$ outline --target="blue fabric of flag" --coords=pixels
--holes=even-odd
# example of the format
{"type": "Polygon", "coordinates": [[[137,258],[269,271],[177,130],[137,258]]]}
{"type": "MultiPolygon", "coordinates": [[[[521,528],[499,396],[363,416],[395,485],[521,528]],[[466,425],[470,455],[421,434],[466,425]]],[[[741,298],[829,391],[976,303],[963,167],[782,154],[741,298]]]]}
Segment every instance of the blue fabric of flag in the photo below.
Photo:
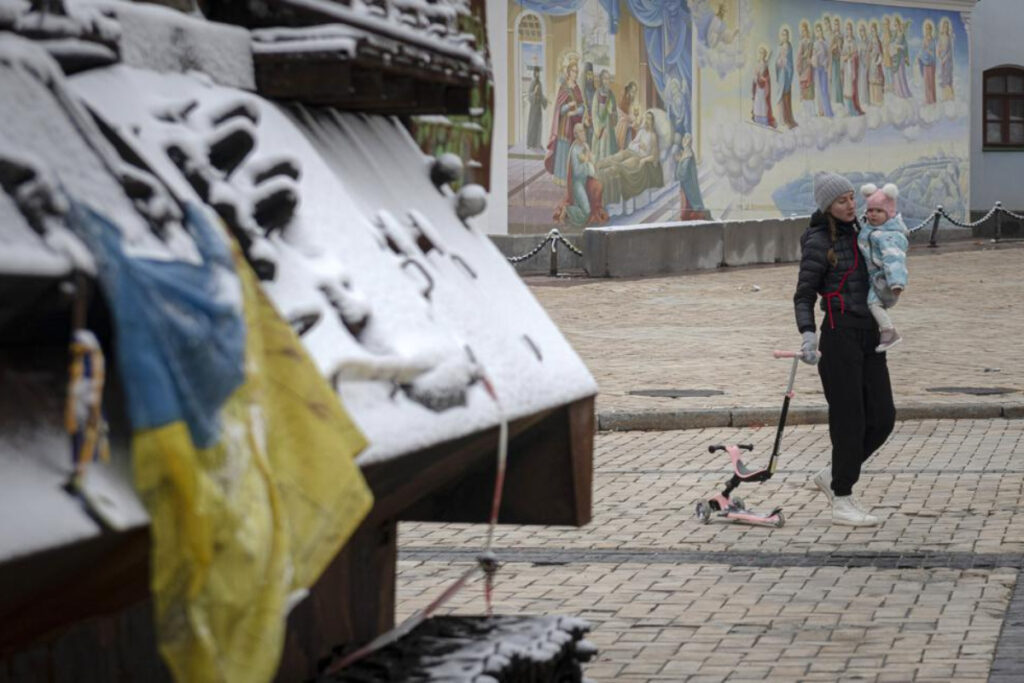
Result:
{"type": "Polygon", "coordinates": [[[245,327],[242,312],[241,290],[227,245],[214,226],[196,206],[186,206],[184,223],[200,254],[200,263],[139,257],[126,252],[121,229],[107,217],[80,202],[72,201],[67,218],[69,226],[85,241],[98,263],[98,276],[114,320],[116,350],[131,423],[135,431],[158,427],[183,419],[197,448],[212,446],[219,439],[219,408],[244,380],[245,327]]]}

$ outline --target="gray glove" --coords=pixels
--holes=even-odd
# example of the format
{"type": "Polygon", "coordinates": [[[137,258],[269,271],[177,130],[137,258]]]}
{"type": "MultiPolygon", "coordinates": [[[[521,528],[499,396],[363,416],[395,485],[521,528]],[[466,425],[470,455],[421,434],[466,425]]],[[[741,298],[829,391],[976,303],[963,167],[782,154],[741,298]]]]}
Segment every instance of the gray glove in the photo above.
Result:
{"type": "Polygon", "coordinates": [[[802,332],[801,360],[806,363],[813,365],[817,363],[819,359],[817,351],[817,340],[816,333],[812,331],[802,332]]]}

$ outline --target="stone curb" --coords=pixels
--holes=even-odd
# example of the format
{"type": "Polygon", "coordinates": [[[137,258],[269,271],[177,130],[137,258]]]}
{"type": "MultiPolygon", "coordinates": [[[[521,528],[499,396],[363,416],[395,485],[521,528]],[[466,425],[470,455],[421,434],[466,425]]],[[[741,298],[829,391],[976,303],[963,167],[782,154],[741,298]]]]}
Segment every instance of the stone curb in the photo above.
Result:
{"type": "MultiPolygon", "coordinates": [[[[617,411],[599,412],[597,416],[597,431],[661,431],[725,427],[747,427],[777,424],[780,408],[732,408],[660,411],[617,411]]],[[[933,404],[911,403],[897,405],[896,420],[975,419],[1024,419],[1024,404],[964,403],[933,404]]],[[[827,408],[823,406],[790,407],[786,426],[827,423],[827,408]]]]}

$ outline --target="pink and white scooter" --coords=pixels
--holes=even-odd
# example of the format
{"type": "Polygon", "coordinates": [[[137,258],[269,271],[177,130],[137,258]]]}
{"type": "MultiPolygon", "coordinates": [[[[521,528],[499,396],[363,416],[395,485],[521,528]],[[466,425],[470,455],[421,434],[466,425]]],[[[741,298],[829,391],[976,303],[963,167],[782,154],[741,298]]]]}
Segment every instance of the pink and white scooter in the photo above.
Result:
{"type": "Polygon", "coordinates": [[[750,469],[741,459],[742,451],[753,451],[753,444],[724,445],[720,444],[711,445],[708,449],[711,454],[724,449],[729,455],[732,463],[733,475],[722,492],[706,500],[696,503],[696,515],[699,521],[706,524],[713,520],[718,521],[773,527],[783,527],[785,520],[781,508],[774,508],[769,514],[760,514],[746,507],[741,498],[730,495],[741,483],[748,482],[762,483],[770,479],[775,473],[782,436],[786,421],[790,402],[794,395],[793,386],[801,352],[781,351],[773,351],[774,358],[792,358],[793,362],[776,432],[773,450],[767,467],[760,469],[750,469]]]}

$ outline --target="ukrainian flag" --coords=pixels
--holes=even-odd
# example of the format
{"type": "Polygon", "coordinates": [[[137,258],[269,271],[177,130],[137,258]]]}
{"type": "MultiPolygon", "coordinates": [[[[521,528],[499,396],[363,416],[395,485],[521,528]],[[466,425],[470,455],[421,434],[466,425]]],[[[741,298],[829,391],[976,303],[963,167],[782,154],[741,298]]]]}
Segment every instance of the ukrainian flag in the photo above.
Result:
{"type": "Polygon", "coordinates": [[[196,206],[186,206],[186,224],[203,259],[197,264],[141,258],[126,253],[118,226],[87,206],[72,201],[68,224],[87,242],[97,261],[100,282],[113,314],[118,361],[133,430],[132,448],[135,484],[151,516],[153,594],[160,650],[178,681],[265,681],[273,678],[282,652],[288,596],[311,587],[372,506],[372,497],[353,459],[367,444],[287,323],[276,313],[235,244],[229,251],[223,235],[196,206]]]}

